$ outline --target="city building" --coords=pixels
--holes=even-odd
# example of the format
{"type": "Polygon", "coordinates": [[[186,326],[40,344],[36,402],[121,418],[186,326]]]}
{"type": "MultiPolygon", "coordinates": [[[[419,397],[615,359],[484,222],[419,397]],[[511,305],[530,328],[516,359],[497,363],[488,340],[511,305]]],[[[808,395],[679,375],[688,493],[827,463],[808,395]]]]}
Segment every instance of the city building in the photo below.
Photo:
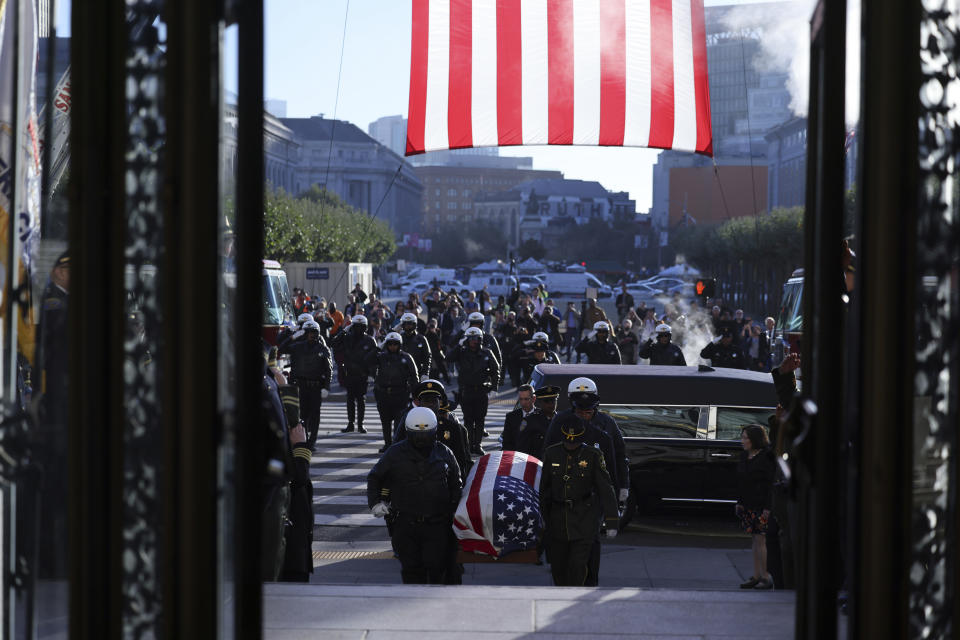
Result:
{"type": "Polygon", "coordinates": [[[528,240],[535,240],[548,249],[556,247],[560,237],[574,225],[583,225],[593,221],[610,222],[617,218],[632,219],[636,216],[635,203],[626,192],[609,192],[599,182],[556,178],[541,178],[524,182],[506,191],[481,193],[475,196],[475,219],[489,222],[501,229],[513,249],[528,240]]]}
{"type": "Polygon", "coordinates": [[[281,118],[281,122],[292,131],[301,144],[296,174],[296,192],[305,190],[315,185],[328,188],[351,206],[368,212],[387,222],[396,234],[419,232],[423,185],[404,158],[377,141],[352,123],[314,116],[307,118],[281,118]]]}
{"type": "Polygon", "coordinates": [[[406,147],[406,127],[407,119],[400,115],[382,117],[373,122],[368,125],[368,134],[374,139],[395,153],[400,156],[404,156],[406,147]]]}
{"type": "Polygon", "coordinates": [[[478,218],[474,215],[474,201],[479,193],[492,193],[509,190],[526,181],[537,179],[562,179],[562,172],[512,168],[476,167],[459,165],[451,166],[430,166],[416,166],[413,171],[423,184],[422,223],[424,229],[432,229],[441,224],[462,224],[478,218]]]}
{"type": "MultiPolygon", "coordinates": [[[[267,183],[274,188],[281,188],[290,193],[299,193],[303,188],[297,177],[297,170],[300,152],[300,144],[293,131],[268,112],[264,112],[264,170],[267,183]]],[[[223,184],[230,185],[235,179],[237,168],[237,109],[235,104],[226,104],[223,109],[224,115],[221,125],[221,176],[223,184]]],[[[228,186],[228,191],[233,189],[228,186]]]]}
{"type": "Polygon", "coordinates": [[[767,210],[772,196],[768,183],[769,165],[767,132],[793,119],[786,73],[768,68],[761,50],[761,39],[764,35],[765,23],[781,4],[762,3],[752,6],[750,15],[743,13],[741,4],[705,7],[705,18],[714,158],[672,151],[662,151],[653,170],[653,201],[650,210],[651,237],[659,244],[669,243],[669,231],[680,224],[717,223],[732,217],[751,215],[767,210]],[[738,10],[735,28],[730,26],[732,12],[738,10]],[[749,23],[749,16],[755,17],[755,23],[749,23]]]}
{"type": "Polygon", "coordinates": [[[287,101],[285,100],[268,98],[264,100],[264,105],[265,111],[278,118],[284,118],[287,114],[287,101]]]}
{"type": "Polygon", "coordinates": [[[803,206],[805,202],[806,174],[807,118],[794,118],[779,126],[771,128],[765,136],[768,146],[767,154],[768,170],[768,200],[770,208],[803,206]]]}

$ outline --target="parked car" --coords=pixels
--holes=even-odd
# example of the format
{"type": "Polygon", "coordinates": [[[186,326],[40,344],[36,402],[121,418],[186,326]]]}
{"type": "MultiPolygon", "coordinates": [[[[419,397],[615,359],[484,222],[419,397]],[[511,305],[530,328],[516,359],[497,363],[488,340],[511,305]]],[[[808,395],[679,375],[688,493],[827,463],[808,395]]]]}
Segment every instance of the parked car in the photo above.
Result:
{"type": "Polygon", "coordinates": [[[432,289],[435,284],[440,287],[444,292],[448,291],[452,288],[459,292],[466,287],[459,280],[451,279],[436,279],[428,282],[424,281],[419,281],[403,288],[403,295],[407,296],[412,293],[417,293],[422,295],[425,291],[432,289]]]}
{"type": "Polygon", "coordinates": [[[603,283],[595,276],[587,272],[551,272],[540,274],[536,276],[544,283],[550,296],[559,296],[582,297],[588,288],[597,288],[598,297],[609,297],[613,295],[611,287],[603,283]]]}
{"type": "Polygon", "coordinates": [[[468,285],[470,289],[479,293],[482,289],[486,286],[488,292],[494,299],[498,296],[502,295],[506,297],[515,289],[518,283],[517,277],[501,273],[488,273],[472,275],[469,280],[468,285]]]}
{"type": "MultiPolygon", "coordinates": [[[[536,365],[531,380],[532,386],[555,385],[564,390],[573,378],[583,376],[593,379],[597,385],[601,401],[600,409],[615,418],[623,434],[630,463],[631,492],[622,523],[626,524],[638,510],[649,511],[665,504],[696,506],[735,504],[737,497],[736,467],[741,453],[740,429],[752,423],[764,424],[775,411],[777,400],[771,375],[767,373],[712,367],[581,365],[536,365]]],[[[558,401],[558,411],[569,407],[568,400],[563,392],[558,401]]]]}
{"type": "Polygon", "coordinates": [[[521,275],[518,277],[520,290],[528,293],[533,290],[539,285],[545,285],[544,281],[540,277],[531,275],[521,275]]]}

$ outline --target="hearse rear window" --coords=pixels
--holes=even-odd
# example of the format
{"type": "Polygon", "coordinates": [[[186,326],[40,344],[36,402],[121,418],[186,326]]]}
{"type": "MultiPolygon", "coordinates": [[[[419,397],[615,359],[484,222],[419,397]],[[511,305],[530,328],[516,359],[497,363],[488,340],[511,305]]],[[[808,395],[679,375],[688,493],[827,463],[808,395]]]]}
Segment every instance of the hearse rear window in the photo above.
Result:
{"type": "Polygon", "coordinates": [[[760,424],[766,427],[769,416],[776,412],[770,408],[742,408],[718,407],[716,418],[716,440],[739,440],[742,428],[750,424],[760,424]]]}
{"type": "Polygon", "coordinates": [[[602,407],[602,409],[615,419],[625,437],[668,438],[677,438],[696,439],[697,429],[700,411],[699,407],[613,406],[602,407]]]}

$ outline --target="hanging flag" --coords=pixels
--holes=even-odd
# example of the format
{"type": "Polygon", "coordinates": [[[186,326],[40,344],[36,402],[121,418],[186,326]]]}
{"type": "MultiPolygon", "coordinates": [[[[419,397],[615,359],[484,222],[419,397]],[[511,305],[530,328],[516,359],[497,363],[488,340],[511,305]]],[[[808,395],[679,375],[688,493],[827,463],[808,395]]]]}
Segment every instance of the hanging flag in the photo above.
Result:
{"type": "Polygon", "coordinates": [[[541,461],[522,452],[502,451],[483,455],[472,468],[466,480],[463,495],[454,517],[454,531],[462,550],[500,557],[514,551],[535,549],[543,527],[538,494],[542,465],[541,461]]]}
{"type": "Polygon", "coordinates": [[[634,146],[681,150],[713,155],[703,0],[413,0],[411,66],[406,156],[437,150],[490,146],[527,145],[573,145],[634,146]]]}

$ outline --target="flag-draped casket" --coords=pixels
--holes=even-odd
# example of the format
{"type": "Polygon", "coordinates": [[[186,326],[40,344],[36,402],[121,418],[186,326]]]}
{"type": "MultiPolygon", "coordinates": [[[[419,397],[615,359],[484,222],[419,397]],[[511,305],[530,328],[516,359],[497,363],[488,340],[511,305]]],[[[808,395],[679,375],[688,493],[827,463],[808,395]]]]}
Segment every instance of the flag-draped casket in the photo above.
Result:
{"type": "Polygon", "coordinates": [[[489,453],[480,458],[472,468],[466,480],[463,495],[454,518],[454,530],[463,551],[474,552],[500,558],[514,551],[535,549],[543,528],[543,522],[539,502],[539,486],[542,464],[539,459],[520,452],[503,451],[489,453]]]}

